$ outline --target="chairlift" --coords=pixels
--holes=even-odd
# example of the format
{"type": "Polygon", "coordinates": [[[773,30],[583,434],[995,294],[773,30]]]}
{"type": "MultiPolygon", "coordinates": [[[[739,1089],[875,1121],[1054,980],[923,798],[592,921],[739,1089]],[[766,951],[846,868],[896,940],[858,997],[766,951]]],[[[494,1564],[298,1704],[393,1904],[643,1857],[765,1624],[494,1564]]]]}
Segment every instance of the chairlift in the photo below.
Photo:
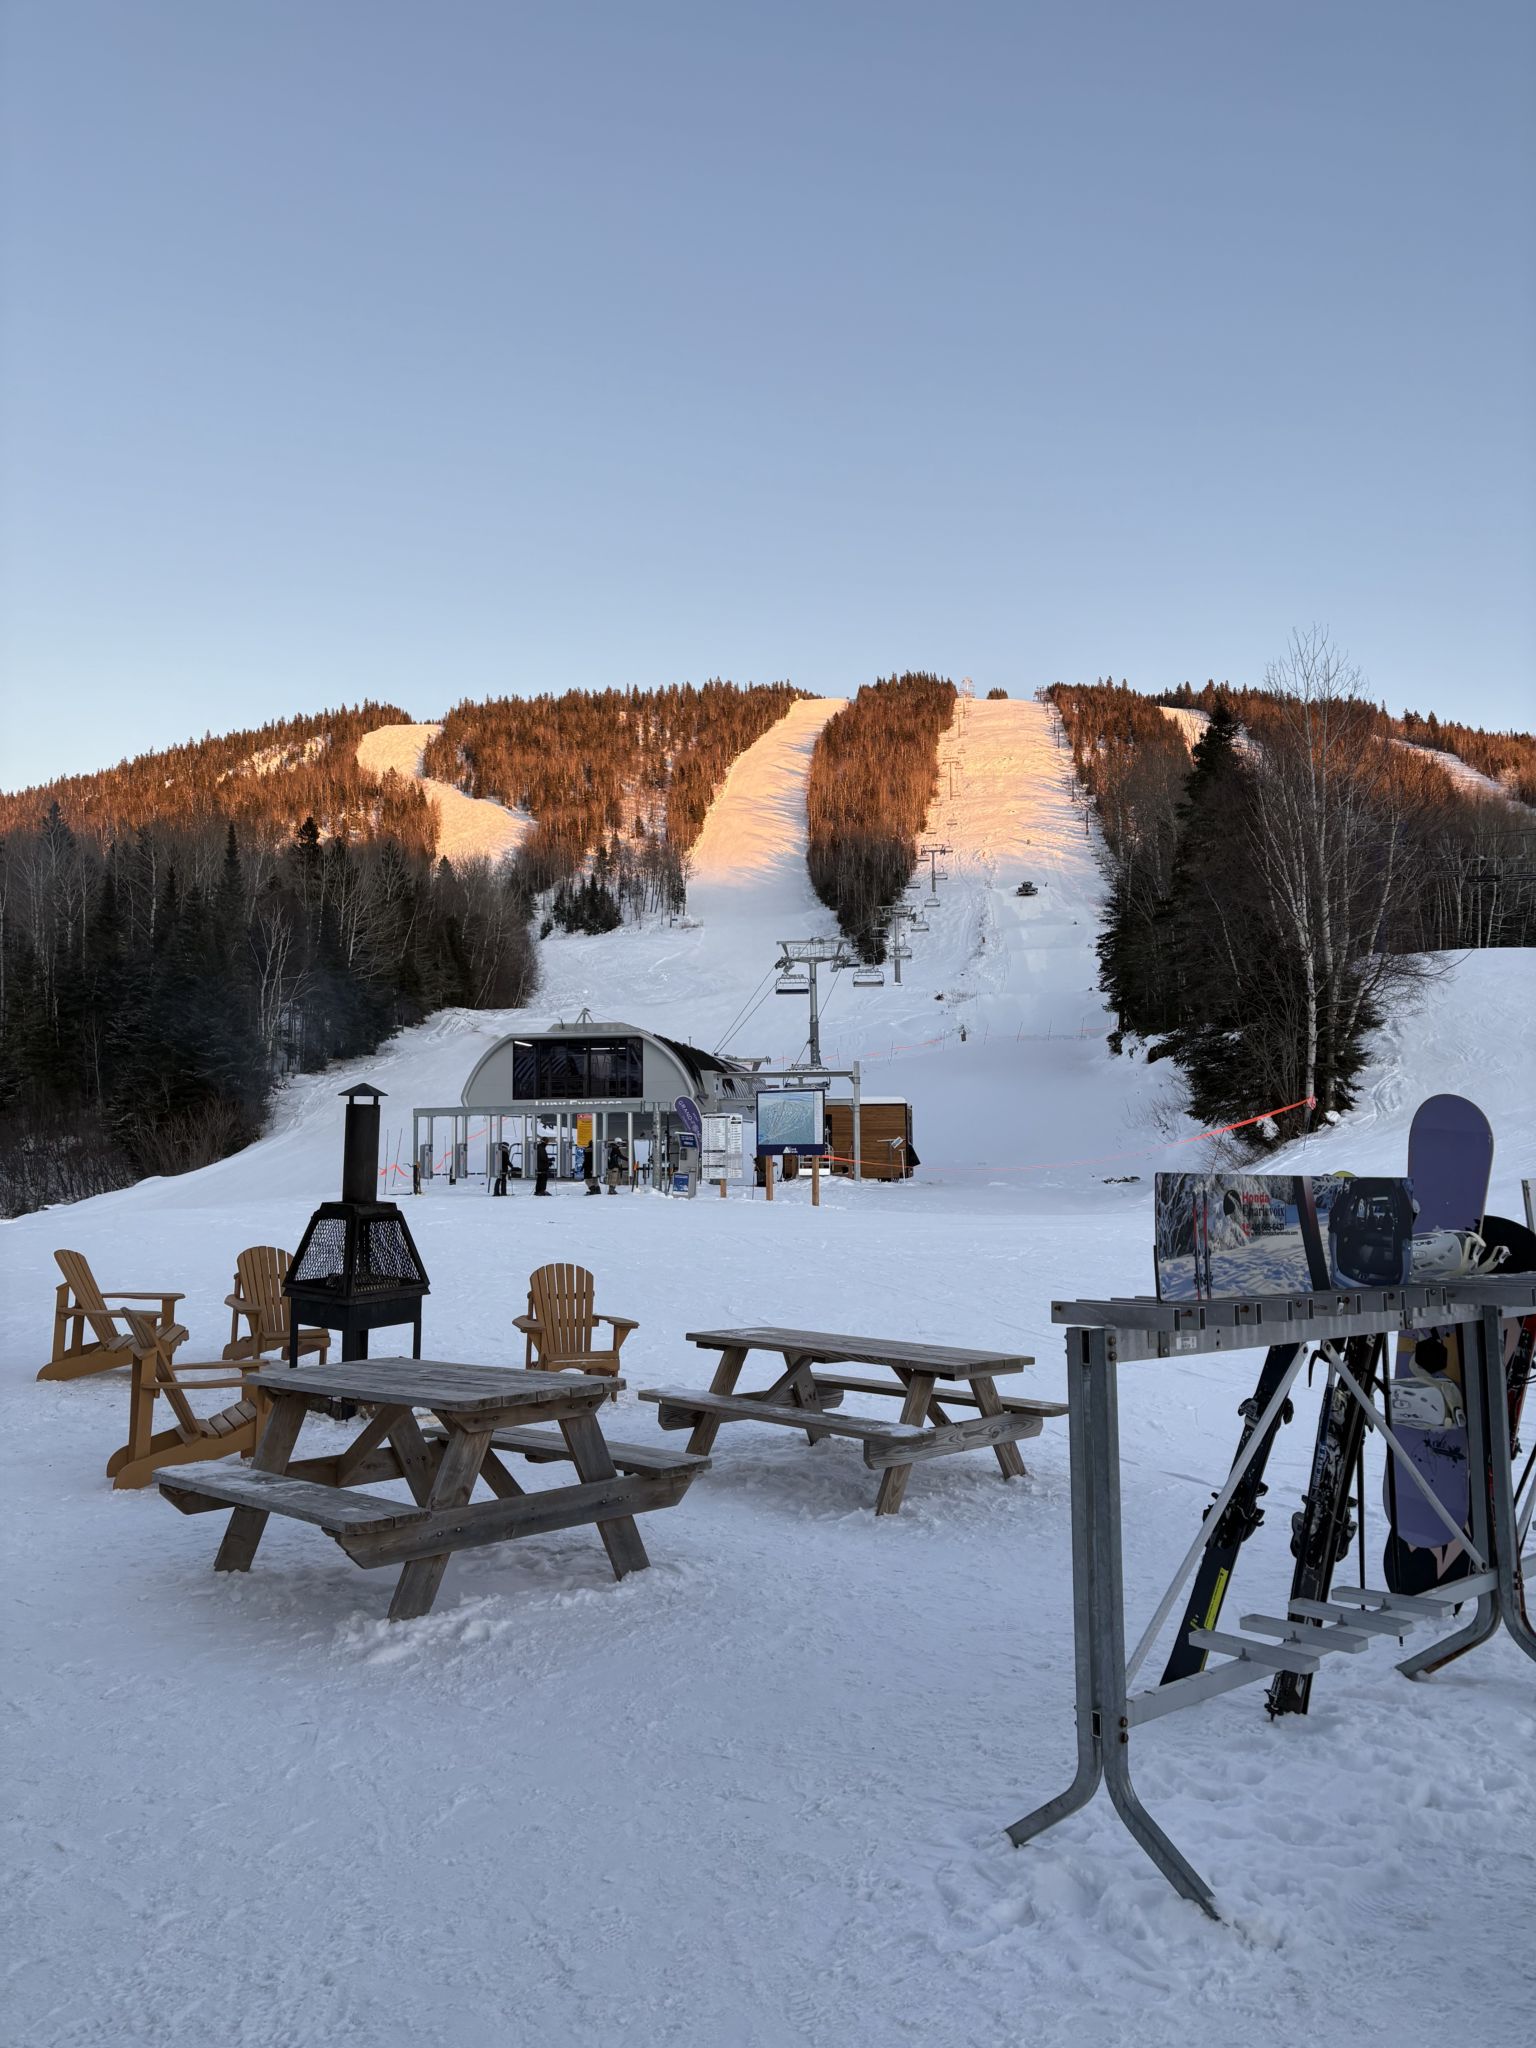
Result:
{"type": "Polygon", "coordinates": [[[866,964],[857,968],[852,975],[852,982],[855,987],[874,987],[883,986],[885,978],[881,967],[866,964]]]}
{"type": "Polygon", "coordinates": [[[912,932],[925,933],[929,931],[930,927],[926,919],[919,915],[909,920],[909,927],[912,932]]]}
{"type": "Polygon", "coordinates": [[[932,894],[926,901],[926,908],[936,908],[941,907],[937,894],[932,894]]]}
{"type": "Polygon", "coordinates": [[[936,869],[932,879],[936,882],[946,881],[950,878],[948,871],[941,867],[936,869]]]}
{"type": "Polygon", "coordinates": [[[792,970],[780,975],[775,985],[775,993],[781,995],[808,996],[810,988],[809,977],[803,973],[792,970]]]}

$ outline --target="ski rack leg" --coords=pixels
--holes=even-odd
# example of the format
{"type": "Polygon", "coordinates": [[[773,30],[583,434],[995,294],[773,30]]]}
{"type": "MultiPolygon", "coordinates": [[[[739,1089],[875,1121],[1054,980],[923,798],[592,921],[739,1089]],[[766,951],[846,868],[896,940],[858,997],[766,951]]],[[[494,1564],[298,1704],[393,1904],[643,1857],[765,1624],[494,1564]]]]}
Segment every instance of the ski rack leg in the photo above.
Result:
{"type": "Polygon", "coordinates": [[[1061,1795],[1007,1830],[1018,1846],[1090,1801],[1101,1779],[1107,1781],[1111,1800],[1124,1825],[1173,1887],[1215,1920],[1220,1918],[1210,1889],[1144,1807],[1130,1777],[1130,1724],[1126,1691],[1116,1369],[1109,1331],[1073,1328],[1068,1335],[1068,1363],[1079,1767],[1072,1785],[1061,1795]]]}
{"type": "Polygon", "coordinates": [[[1096,1596],[1091,1503],[1094,1475],[1087,1439],[1089,1395],[1088,1332],[1075,1329],[1068,1332],[1067,1353],[1071,1547],[1072,1551],[1076,1716],[1078,1767],[1073,1781],[1065,1791],[1009,1827],[1006,1832],[1015,1846],[1020,1846],[1090,1802],[1103,1778],[1102,1739],[1095,1704],[1095,1618],[1096,1596]]]}
{"type": "Polygon", "coordinates": [[[1536,1637],[1526,1612],[1518,1519],[1513,1478],[1513,1460],[1503,1360],[1501,1315],[1497,1307],[1485,1306],[1479,1316],[1476,1349],[1484,1412],[1487,1417],[1488,1467],[1491,1477],[1491,1539],[1499,1582],[1499,1605],[1505,1629],[1529,1658],[1536,1660],[1536,1637]]]}

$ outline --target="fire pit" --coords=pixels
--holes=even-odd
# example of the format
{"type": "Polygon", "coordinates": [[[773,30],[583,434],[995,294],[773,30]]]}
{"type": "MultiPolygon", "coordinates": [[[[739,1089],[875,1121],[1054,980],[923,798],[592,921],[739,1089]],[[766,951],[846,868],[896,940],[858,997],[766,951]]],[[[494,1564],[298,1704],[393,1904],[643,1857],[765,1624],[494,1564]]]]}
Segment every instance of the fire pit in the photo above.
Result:
{"type": "Polygon", "coordinates": [[[298,1365],[297,1336],[300,1324],[319,1325],[341,1333],[341,1358],[367,1358],[370,1329],[410,1322],[413,1327],[413,1358],[421,1355],[421,1299],[430,1288],[427,1274],[402,1213],[395,1204],[378,1200],[377,1175],[381,1092],[368,1083],[342,1090],[346,1103],[342,1200],[321,1205],[309,1220],[283,1285],[291,1306],[290,1366],[298,1365]]]}

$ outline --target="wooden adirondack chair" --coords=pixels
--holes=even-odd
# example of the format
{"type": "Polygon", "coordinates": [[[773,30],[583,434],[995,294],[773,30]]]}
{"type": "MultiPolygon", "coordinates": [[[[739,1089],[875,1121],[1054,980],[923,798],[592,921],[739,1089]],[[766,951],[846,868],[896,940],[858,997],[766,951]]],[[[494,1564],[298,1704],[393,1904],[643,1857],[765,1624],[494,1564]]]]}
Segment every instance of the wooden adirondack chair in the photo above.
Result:
{"type": "Polygon", "coordinates": [[[83,1253],[65,1249],[53,1254],[65,1280],[57,1287],[51,1360],[35,1376],[40,1380],[67,1380],[135,1363],[134,1339],[126,1318],[131,1313],[108,1303],[158,1301],[160,1327],[175,1330],[174,1305],[184,1298],[181,1293],[162,1290],[101,1292],[83,1253]],[[87,1325],[94,1335],[86,1340],[87,1325]]]}
{"type": "MultiPolygon", "coordinates": [[[[282,1292],[282,1283],[292,1262],[290,1252],[273,1246],[248,1247],[237,1258],[234,1290],[225,1300],[231,1311],[231,1338],[221,1354],[225,1361],[258,1359],[272,1350],[287,1355],[291,1325],[291,1304],[282,1292]],[[239,1327],[243,1318],[248,1326],[243,1335],[239,1327]]],[[[298,1355],[318,1351],[322,1365],[327,1361],[331,1333],[326,1329],[300,1326],[298,1355]]]]}
{"type": "Polygon", "coordinates": [[[594,1282],[592,1273],[576,1265],[550,1264],[530,1274],[528,1313],[514,1319],[514,1326],[526,1335],[525,1367],[548,1371],[572,1369],[593,1373],[617,1375],[620,1369],[619,1353],[626,1336],[639,1325],[635,1320],[599,1315],[594,1311],[594,1282]],[[594,1348],[594,1333],[599,1322],[610,1325],[613,1340],[607,1348],[594,1348]]]}
{"type": "Polygon", "coordinates": [[[143,1487],[164,1467],[253,1452],[263,1417],[262,1403],[246,1397],[208,1417],[194,1413],[186,1391],[244,1387],[243,1374],[228,1375],[218,1363],[173,1366],[171,1352],[188,1334],[180,1326],[159,1324],[143,1312],[127,1311],[134,1351],[128,1442],[109,1459],[106,1470],[116,1490],[143,1487]],[[174,1419],[172,1428],[153,1432],[155,1401],[164,1396],[174,1419]],[[223,1376],[211,1379],[185,1377],[213,1372],[223,1376]]]}

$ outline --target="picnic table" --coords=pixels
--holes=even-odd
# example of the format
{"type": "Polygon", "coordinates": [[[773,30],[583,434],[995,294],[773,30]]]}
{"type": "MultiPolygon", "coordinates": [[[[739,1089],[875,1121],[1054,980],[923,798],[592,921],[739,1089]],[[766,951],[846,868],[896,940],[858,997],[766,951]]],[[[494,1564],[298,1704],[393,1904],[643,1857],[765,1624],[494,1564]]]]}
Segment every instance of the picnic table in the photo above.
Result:
{"type": "Polygon", "coordinates": [[[1045,1418],[1067,1414],[1067,1404],[998,1395],[995,1380],[1035,1363],[1030,1356],[814,1331],[756,1327],[686,1333],[690,1343],[721,1355],[708,1391],[670,1387],[640,1390],[639,1399],[657,1404],[661,1429],[690,1429],[689,1453],[707,1455],[723,1422],[745,1420],[803,1429],[810,1444],[837,1434],[862,1441],[865,1464],[883,1473],[874,1506],[877,1515],[899,1512],[914,1462],[985,1448],[993,1449],[1004,1479],[1025,1476],[1017,1441],[1041,1433],[1045,1418]],[[781,1355],[784,1369],[768,1387],[738,1393],[737,1382],[748,1354],[755,1349],[781,1355]],[[850,1393],[896,1398],[902,1402],[899,1421],[833,1413],[850,1393]],[[866,1365],[886,1368],[887,1377],[871,1378],[821,1368],[866,1365]],[[956,1421],[947,1411],[971,1407],[978,1414],[956,1421]]]}
{"type": "Polygon", "coordinates": [[[393,1622],[429,1612],[453,1552],[594,1523],[618,1579],[649,1564],[634,1516],[675,1504],[707,1461],[702,1455],[607,1442],[596,1413],[624,1382],[608,1376],[496,1368],[398,1357],[353,1360],[302,1370],[274,1367],[246,1375],[271,1410],[250,1463],[161,1473],[161,1492],[189,1515],[233,1507],[214,1570],[248,1571],[271,1513],[318,1525],[364,1569],[402,1567],[388,1614],[393,1622]],[[338,1399],[363,1404],[368,1413],[356,1439],[341,1453],[295,1460],[293,1455],[305,1418],[313,1408],[338,1399]],[[507,1452],[535,1462],[569,1461],[577,1482],[527,1493],[503,1458],[507,1452]],[[406,1480],[411,1501],[362,1490],[367,1481],[406,1480]],[[490,1500],[472,1501],[477,1480],[489,1488],[490,1500]],[[436,1419],[423,1429],[418,1408],[436,1419]]]}

